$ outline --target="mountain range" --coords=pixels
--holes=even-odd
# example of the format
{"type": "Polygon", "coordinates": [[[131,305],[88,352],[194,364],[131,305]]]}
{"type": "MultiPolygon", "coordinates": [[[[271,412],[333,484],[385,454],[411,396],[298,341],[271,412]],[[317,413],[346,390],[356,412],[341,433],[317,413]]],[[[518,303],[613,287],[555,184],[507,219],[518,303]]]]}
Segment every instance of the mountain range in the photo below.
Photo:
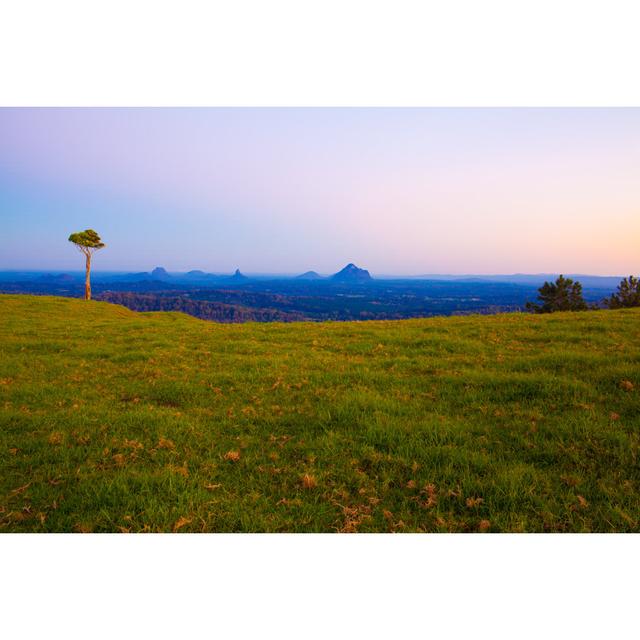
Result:
{"type": "MultiPolygon", "coordinates": [[[[383,283],[387,281],[424,282],[495,283],[533,287],[539,287],[546,281],[554,281],[560,274],[552,273],[530,274],[463,275],[427,274],[411,276],[400,276],[389,274],[377,274],[375,280],[366,269],[359,268],[354,263],[350,263],[341,270],[334,274],[326,276],[311,270],[296,276],[281,274],[255,274],[248,277],[238,269],[232,274],[217,274],[196,270],[179,273],[170,273],[164,268],[159,266],[148,272],[109,272],[97,270],[92,271],[92,280],[97,283],[151,283],[157,288],[164,284],[198,286],[221,286],[227,284],[239,285],[245,283],[254,283],[262,281],[288,281],[301,283],[352,284],[383,283]]],[[[78,271],[69,272],[17,271],[0,271],[0,282],[39,282],[43,284],[71,285],[84,280],[84,272],[78,271]]],[[[585,288],[614,291],[624,276],[599,276],[569,273],[564,275],[580,282],[585,288]]]]}
{"type": "MultiPolygon", "coordinates": [[[[105,273],[96,272],[93,277],[97,280],[110,280],[122,282],[140,282],[144,281],[167,282],[188,282],[192,284],[217,284],[232,283],[237,284],[247,282],[253,279],[245,275],[237,268],[233,275],[207,273],[201,270],[194,270],[184,273],[169,274],[164,267],[158,266],[150,272],[139,272],[109,275],[105,273]]],[[[294,277],[295,280],[306,281],[319,281],[323,280],[341,283],[363,283],[373,280],[368,270],[357,267],[354,263],[349,263],[341,270],[330,276],[323,276],[315,271],[308,271],[294,277]]],[[[61,276],[54,276],[48,275],[49,278],[58,278],[61,276]]],[[[263,275],[260,279],[264,279],[263,275]]]]}

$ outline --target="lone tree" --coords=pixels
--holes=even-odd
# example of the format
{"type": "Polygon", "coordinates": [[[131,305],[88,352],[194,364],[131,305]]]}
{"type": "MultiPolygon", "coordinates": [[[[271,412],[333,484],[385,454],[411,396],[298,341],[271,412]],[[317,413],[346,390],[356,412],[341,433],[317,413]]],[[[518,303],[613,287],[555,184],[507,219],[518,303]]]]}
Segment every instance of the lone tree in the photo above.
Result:
{"type": "Polygon", "coordinates": [[[589,309],[587,304],[583,298],[582,293],[582,285],[578,282],[560,275],[554,283],[546,282],[539,289],[538,299],[542,304],[535,304],[528,301],[526,305],[527,310],[537,313],[549,313],[559,311],[580,311],[589,309]]]}
{"type": "Polygon", "coordinates": [[[88,229],[84,231],[74,233],[69,236],[68,240],[74,244],[78,250],[84,254],[86,259],[85,297],[85,300],[91,300],[90,270],[91,268],[91,257],[94,252],[107,246],[102,241],[97,232],[91,229],[88,229]]]}
{"type": "Polygon", "coordinates": [[[617,288],[617,292],[605,300],[605,304],[611,309],[635,307],[640,306],[640,279],[633,276],[629,276],[621,281],[617,288]]]}

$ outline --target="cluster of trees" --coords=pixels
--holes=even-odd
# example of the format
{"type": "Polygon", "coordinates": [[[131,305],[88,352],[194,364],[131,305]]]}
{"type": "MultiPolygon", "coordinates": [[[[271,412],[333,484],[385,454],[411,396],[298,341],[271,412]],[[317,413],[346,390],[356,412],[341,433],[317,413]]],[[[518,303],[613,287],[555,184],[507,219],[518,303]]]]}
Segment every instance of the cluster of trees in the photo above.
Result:
{"type": "Polygon", "coordinates": [[[617,292],[606,300],[607,307],[612,309],[634,307],[640,306],[640,280],[633,276],[629,276],[629,278],[623,279],[618,286],[617,292]]]}
{"type": "Polygon", "coordinates": [[[618,286],[617,291],[611,296],[605,299],[600,303],[591,306],[584,300],[582,292],[582,285],[578,282],[560,275],[554,283],[546,282],[539,289],[538,299],[540,304],[528,302],[526,306],[527,310],[537,313],[549,313],[559,311],[582,311],[592,309],[605,308],[614,309],[634,307],[640,306],[640,280],[633,276],[623,279],[618,286]]]}

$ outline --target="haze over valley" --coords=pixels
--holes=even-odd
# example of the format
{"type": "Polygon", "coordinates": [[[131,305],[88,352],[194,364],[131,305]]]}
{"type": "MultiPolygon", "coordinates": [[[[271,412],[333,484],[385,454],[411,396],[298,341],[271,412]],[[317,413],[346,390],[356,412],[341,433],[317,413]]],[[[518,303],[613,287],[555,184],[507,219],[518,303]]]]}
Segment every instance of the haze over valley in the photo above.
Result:
{"type": "MultiPolygon", "coordinates": [[[[217,274],[196,270],[180,273],[170,273],[161,266],[146,272],[126,273],[94,272],[92,289],[97,299],[120,304],[137,311],[181,311],[203,319],[225,322],[265,321],[380,320],[477,313],[484,314],[525,310],[526,302],[535,300],[537,289],[544,281],[554,279],[556,275],[453,276],[439,275],[417,277],[372,276],[367,270],[351,263],[335,273],[325,274],[309,271],[296,275],[245,274],[238,269],[233,273],[217,274]]],[[[84,273],[72,272],[0,272],[0,292],[58,295],[80,297],[84,294],[84,273]]],[[[587,302],[596,303],[615,289],[621,278],[579,275],[587,302]]]]}

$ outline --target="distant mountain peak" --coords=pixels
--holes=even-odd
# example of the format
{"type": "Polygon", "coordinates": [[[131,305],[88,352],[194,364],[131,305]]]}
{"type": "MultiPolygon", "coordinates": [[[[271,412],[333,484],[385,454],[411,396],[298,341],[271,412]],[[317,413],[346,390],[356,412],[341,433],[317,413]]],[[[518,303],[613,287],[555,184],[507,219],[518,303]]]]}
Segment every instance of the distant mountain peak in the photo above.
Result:
{"type": "Polygon", "coordinates": [[[313,280],[322,279],[322,275],[321,277],[316,271],[311,270],[297,276],[296,275],[296,279],[303,280],[313,280]]]}
{"type": "Polygon", "coordinates": [[[162,267],[155,267],[151,273],[151,277],[154,279],[166,279],[170,277],[166,270],[162,267]]]}
{"type": "Polygon", "coordinates": [[[359,268],[354,263],[349,263],[340,271],[331,277],[334,281],[347,282],[365,282],[373,279],[367,270],[359,268]]]}
{"type": "Polygon", "coordinates": [[[241,280],[248,280],[247,276],[241,273],[240,269],[236,269],[231,279],[236,281],[241,280]]]}

